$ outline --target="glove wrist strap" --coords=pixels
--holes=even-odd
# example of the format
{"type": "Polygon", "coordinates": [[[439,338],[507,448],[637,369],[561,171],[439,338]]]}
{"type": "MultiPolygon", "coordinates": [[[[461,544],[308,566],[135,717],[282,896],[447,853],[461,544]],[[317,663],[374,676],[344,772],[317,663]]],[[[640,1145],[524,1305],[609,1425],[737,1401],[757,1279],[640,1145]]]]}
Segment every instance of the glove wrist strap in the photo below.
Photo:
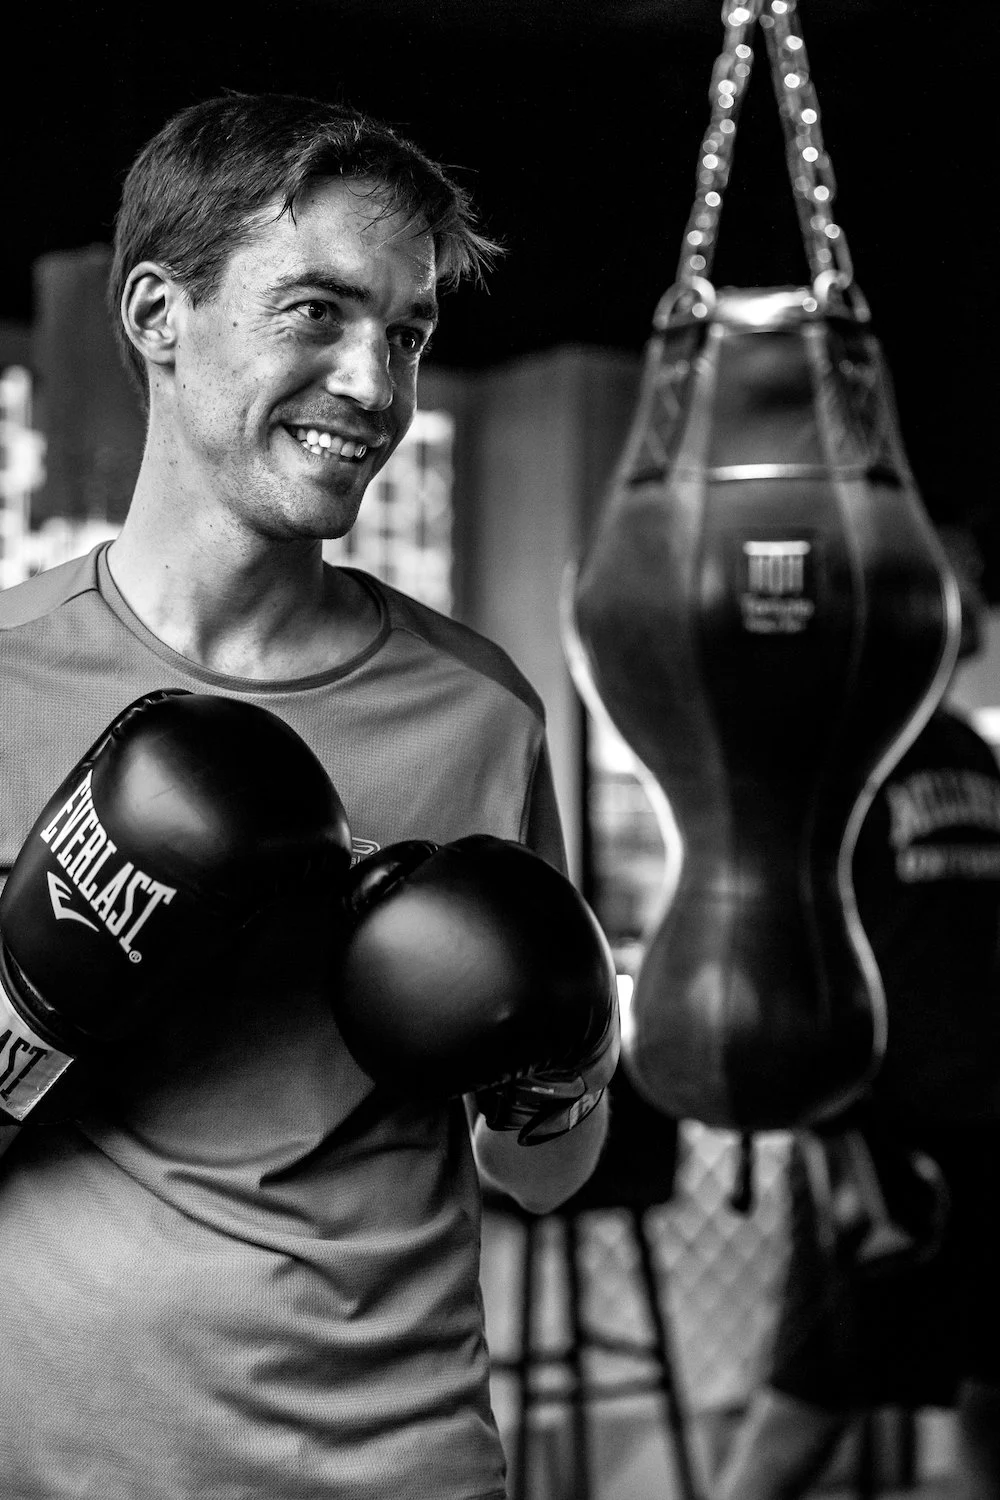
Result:
{"type": "Polygon", "coordinates": [[[71,1056],[59,1051],[33,1030],[11,1000],[4,983],[4,974],[0,969],[0,1109],[20,1124],[74,1060],[71,1056]]]}

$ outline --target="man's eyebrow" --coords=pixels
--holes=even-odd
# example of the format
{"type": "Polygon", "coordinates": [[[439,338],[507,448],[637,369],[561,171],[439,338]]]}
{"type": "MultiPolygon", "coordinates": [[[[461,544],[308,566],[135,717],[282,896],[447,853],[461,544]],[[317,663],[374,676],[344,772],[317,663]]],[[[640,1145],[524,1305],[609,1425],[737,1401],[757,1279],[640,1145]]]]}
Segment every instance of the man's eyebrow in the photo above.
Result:
{"type": "Polygon", "coordinates": [[[432,298],[418,300],[411,306],[409,315],[419,320],[426,321],[436,325],[439,315],[438,303],[432,298]]]}
{"type": "MultiPolygon", "coordinates": [[[[274,285],[274,291],[280,294],[299,289],[324,291],[332,296],[355,303],[362,307],[370,306],[374,299],[371,289],[361,284],[343,281],[324,272],[306,269],[282,277],[274,285]]],[[[438,305],[432,297],[415,301],[405,315],[434,324],[438,321],[438,305]]]]}

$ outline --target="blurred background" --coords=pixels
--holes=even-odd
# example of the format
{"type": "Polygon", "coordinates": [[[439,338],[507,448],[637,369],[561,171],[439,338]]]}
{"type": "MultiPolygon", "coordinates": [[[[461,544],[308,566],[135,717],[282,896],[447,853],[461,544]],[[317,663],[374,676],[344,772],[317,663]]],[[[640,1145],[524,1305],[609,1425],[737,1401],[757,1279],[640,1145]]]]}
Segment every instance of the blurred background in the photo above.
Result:
{"type": "MultiPolygon", "coordinates": [[[[467,286],[449,297],[426,369],[422,406],[446,413],[434,463],[451,466],[430,526],[440,540],[403,582],[496,636],[510,649],[550,702],[557,770],[577,873],[584,863],[575,713],[556,638],[557,571],[584,540],[631,411],[641,353],[659,295],[673,279],[708,116],[708,81],[723,38],[718,0],[292,0],[246,6],[182,0],[156,14],[118,4],[58,5],[22,15],[23,41],[8,48],[3,89],[7,212],[0,242],[0,354],[8,428],[28,425],[40,440],[5,441],[5,518],[0,535],[0,586],[81,549],[121,521],[142,447],[142,419],[109,340],[101,297],[120,182],[137,150],[174,110],[224,88],[298,91],[350,102],[395,124],[453,170],[474,197],[484,229],[507,247],[486,291],[467,286]]],[[[999,334],[991,201],[996,145],[996,92],[980,65],[999,39],[995,7],[981,0],[957,7],[942,0],[804,0],[801,11],[826,142],[838,181],[836,207],[894,377],[903,435],[927,509],[938,523],[967,527],[981,550],[986,597],[1000,601],[1000,522],[995,505],[993,345],[999,334]]],[[[802,281],[805,269],[767,66],[758,56],[740,126],[715,268],[716,284],[775,285],[802,281]]],[[[428,472],[426,450],[400,460],[428,472]]],[[[391,524],[371,506],[372,528],[391,524]]]]}
{"type": "MultiPolygon", "coordinates": [[[[644,342],[655,301],[672,276],[692,194],[697,149],[706,123],[708,80],[722,38],[718,0],[258,0],[251,6],[180,0],[164,11],[105,4],[20,7],[23,40],[7,49],[4,77],[7,212],[0,244],[0,313],[3,360],[26,348],[33,322],[47,313],[44,256],[109,240],[120,182],[135,152],[173,110],[222,88],[291,90],[347,100],[397,124],[456,171],[475,198],[485,227],[509,249],[485,296],[468,288],[451,299],[432,358],[443,369],[475,371],[569,344],[636,353],[644,342]]],[[[992,347],[998,333],[991,204],[996,146],[996,91],[983,64],[997,43],[996,9],[985,0],[804,0],[801,13],[838,187],[838,211],[896,377],[904,435],[932,513],[970,518],[987,549],[990,594],[1000,596],[1000,525],[993,513],[992,347]]],[[[716,281],[766,285],[799,280],[803,267],[766,68],[755,69],[720,237],[716,281]]]]}
{"type": "MultiPolygon", "coordinates": [[[[597,908],[627,980],[663,886],[661,833],[624,747],[584,713],[569,679],[560,643],[559,596],[566,564],[583,546],[629,422],[653,307],[674,276],[708,115],[708,81],[723,38],[718,0],[258,0],[254,5],[176,2],[165,8],[53,4],[7,15],[3,86],[6,215],[0,242],[0,474],[0,588],[91,547],[121,524],[142,449],[142,416],[112,347],[102,300],[120,182],[136,152],[173,111],[222,89],[292,91],[348,102],[393,123],[453,171],[477,203],[482,228],[507,248],[486,289],[464,288],[446,298],[412,435],[375,484],[350,542],[332,548],[502,641],[544,696],[573,872],[597,908]]],[[[996,500],[994,343],[1000,335],[995,264],[996,8],[984,0],[801,0],[800,13],[838,189],[837,211],[894,378],[902,433],[926,507],[938,525],[962,528],[978,547],[989,614],[986,648],[955,689],[994,744],[1000,739],[1000,522],[996,500]]],[[[738,1411],[752,1386],[783,1258],[782,1139],[760,1144],[756,1206],[748,1217],[727,1211],[737,1143],[693,1124],[684,1128],[677,1190],[655,1224],[664,1301],[674,1321],[685,1393],[694,1419],[738,1411]]],[[[807,276],[761,40],[743,113],[713,279],[720,285],[797,285],[807,276]]],[[[649,1412],[604,1425],[600,1464],[601,1496],[665,1495],[667,1443],[649,1412]]],[[[598,1304],[617,1327],[642,1324],[628,1237],[599,1215],[583,1248],[598,1304]]],[[[488,1309],[500,1353],[514,1336],[517,1241],[496,1225],[483,1270],[488,1309]]],[[[560,1292],[553,1281],[548,1332],[560,1341],[560,1292]]],[[[558,1493],[556,1459],[537,1482],[558,1493]]]]}

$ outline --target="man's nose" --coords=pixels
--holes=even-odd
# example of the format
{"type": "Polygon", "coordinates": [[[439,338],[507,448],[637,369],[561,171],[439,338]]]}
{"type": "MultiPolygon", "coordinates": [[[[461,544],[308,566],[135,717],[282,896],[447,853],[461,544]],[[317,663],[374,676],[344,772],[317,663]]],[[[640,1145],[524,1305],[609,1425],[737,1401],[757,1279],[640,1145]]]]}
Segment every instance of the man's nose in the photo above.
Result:
{"type": "Polygon", "coordinates": [[[392,402],[394,390],[389,367],[389,344],[383,332],[369,329],[357,329],[343,335],[337,342],[324,383],[331,394],[349,398],[366,410],[379,411],[387,409],[392,402]]]}

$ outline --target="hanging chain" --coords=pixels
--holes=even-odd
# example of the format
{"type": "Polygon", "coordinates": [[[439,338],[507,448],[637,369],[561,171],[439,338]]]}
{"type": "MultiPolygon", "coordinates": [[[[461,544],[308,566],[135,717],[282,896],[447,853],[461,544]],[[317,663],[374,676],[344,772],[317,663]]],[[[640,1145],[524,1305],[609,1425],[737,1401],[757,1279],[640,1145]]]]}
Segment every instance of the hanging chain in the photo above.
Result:
{"type": "Polygon", "coordinates": [[[737,123],[753,65],[752,38],[762,0],[724,0],[722,18],[726,33],[724,48],[714,65],[709,92],[711,114],[707,132],[702,144],[696,182],[696,194],[683,240],[675,287],[666,293],[654,318],[655,326],[662,326],[682,301],[697,318],[706,316],[715,300],[710,281],[724,190],[729,178],[734,153],[737,123]]]}
{"type": "Polygon", "coordinates": [[[811,79],[807,53],[797,15],[797,0],[770,0],[760,18],[770,60],[773,84],[785,137],[787,164],[808,262],[815,282],[827,287],[833,279],[842,292],[853,282],[853,266],[843,229],[832,216],[836,184],[831,162],[823,144],[817,95],[811,79]]]}
{"type": "Polygon", "coordinates": [[[711,280],[723,195],[732,167],[738,119],[753,67],[753,35],[758,19],[765,32],[774,89],[785,136],[787,164],[808,261],[817,293],[825,304],[832,291],[843,294],[852,289],[860,316],[868,313],[861,294],[853,285],[853,268],[844,232],[832,217],[836,185],[832,167],[822,141],[819,108],[797,15],[797,0],[724,0],[722,14],[726,42],[713,70],[709,93],[711,114],[698,165],[695,198],[684,235],[675,282],[660,301],[653,324],[662,329],[680,311],[703,319],[714,307],[715,293],[711,280]]]}

